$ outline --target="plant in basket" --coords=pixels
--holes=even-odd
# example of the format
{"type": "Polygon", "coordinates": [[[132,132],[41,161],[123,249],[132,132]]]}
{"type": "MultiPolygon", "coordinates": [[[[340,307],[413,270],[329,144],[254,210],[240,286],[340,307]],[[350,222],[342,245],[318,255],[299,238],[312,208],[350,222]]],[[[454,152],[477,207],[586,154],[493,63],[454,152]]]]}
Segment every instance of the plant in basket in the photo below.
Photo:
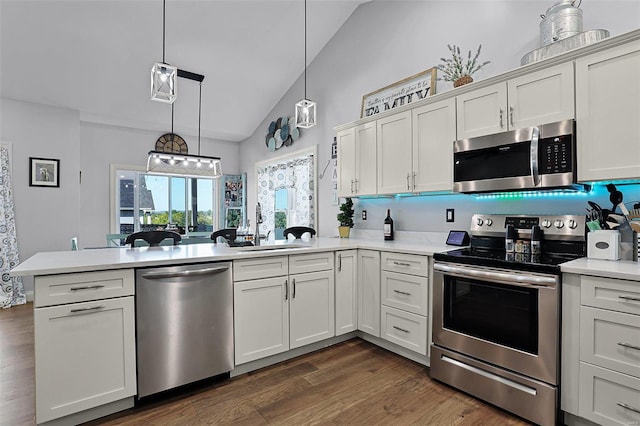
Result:
{"type": "Polygon", "coordinates": [[[350,229],[354,226],[353,217],[354,215],[353,202],[351,198],[346,198],[344,203],[341,204],[339,208],[341,212],[337,214],[337,219],[340,225],[338,229],[341,238],[349,238],[350,229]]]}
{"type": "Polygon", "coordinates": [[[482,45],[481,44],[472,58],[472,53],[470,49],[465,59],[462,55],[459,47],[455,45],[447,45],[452,55],[452,59],[441,58],[442,63],[435,67],[442,72],[442,77],[437,80],[452,81],[454,87],[456,87],[473,82],[472,75],[491,62],[489,61],[479,63],[478,60],[482,45]]]}

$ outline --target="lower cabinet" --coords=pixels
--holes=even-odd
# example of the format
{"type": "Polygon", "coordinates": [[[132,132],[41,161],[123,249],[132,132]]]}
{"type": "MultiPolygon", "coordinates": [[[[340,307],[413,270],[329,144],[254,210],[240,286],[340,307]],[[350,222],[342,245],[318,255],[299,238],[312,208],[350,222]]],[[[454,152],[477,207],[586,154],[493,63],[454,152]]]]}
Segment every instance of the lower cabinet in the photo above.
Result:
{"type": "MultiPolygon", "coordinates": [[[[335,336],[335,310],[333,252],[308,255],[289,256],[288,267],[283,267],[280,272],[288,270],[289,274],[266,278],[234,282],[234,307],[235,363],[239,365],[329,338],[335,336]],[[319,271],[300,273],[290,273],[299,270],[312,271],[316,269],[324,269],[319,271]]],[[[241,260],[244,269],[258,268],[261,262],[273,262],[266,259],[241,260]]]]}
{"type": "Polygon", "coordinates": [[[134,312],[134,296],[38,308],[34,309],[37,423],[42,423],[133,396],[136,391],[134,312]]]}
{"type": "Polygon", "coordinates": [[[358,330],[368,333],[376,337],[380,337],[380,252],[371,250],[358,250],[358,308],[358,330]]]}
{"type": "Polygon", "coordinates": [[[357,266],[358,250],[345,250],[336,252],[335,257],[335,332],[336,336],[351,332],[357,330],[357,281],[358,273],[357,266]]]}
{"type": "Polygon", "coordinates": [[[424,355],[427,353],[427,317],[382,305],[381,310],[381,337],[391,342],[424,355]]]}

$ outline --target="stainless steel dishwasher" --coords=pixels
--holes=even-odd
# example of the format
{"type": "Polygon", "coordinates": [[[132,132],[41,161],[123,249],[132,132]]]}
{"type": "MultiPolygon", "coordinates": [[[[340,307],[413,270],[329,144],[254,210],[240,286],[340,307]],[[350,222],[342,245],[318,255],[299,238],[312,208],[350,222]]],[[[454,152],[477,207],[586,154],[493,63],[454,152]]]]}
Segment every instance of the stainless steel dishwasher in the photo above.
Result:
{"type": "Polygon", "coordinates": [[[138,399],[147,396],[183,385],[231,371],[234,366],[233,315],[233,300],[231,262],[211,263],[137,269],[136,274],[136,326],[138,399]]]}

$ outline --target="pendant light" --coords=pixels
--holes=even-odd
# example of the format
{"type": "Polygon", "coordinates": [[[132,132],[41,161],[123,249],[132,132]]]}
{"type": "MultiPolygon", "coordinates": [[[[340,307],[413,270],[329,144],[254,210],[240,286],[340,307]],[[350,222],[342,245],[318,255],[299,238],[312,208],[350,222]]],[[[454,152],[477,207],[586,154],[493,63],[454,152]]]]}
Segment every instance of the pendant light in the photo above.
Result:
{"type": "Polygon", "coordinates": [[[305,63],[304,72],[304,98],[295,105],[295,117],[296,127],[303,128],[310,128],[316,126],[316,102],[307,99],[307,81],[306,77],[307,65],[307,0],[304,0],[304,59],[305,63]]]}
{"type": "MultiPolygon", "coordinates": [[[[198,155],[190,155],[149,150],[147,162],[147,173],[188,177],[210,177],[217,178],[223,175],[221,168],[220,158],[216,157],[200,156],[202,89],[202,82],[205,76],[182,70],[177,70],[177,76],[183,78],[194,80],[199,82],[199,99],[198,122],[198,155]]],[[[173,104],[172,106],[172,134],[173,132],[173,104]]]]}
{"type": "Polygon", "coordinates": [[[151,70],[151,100],[167,103],[173,103],[177,97],[176,90],[177,74],[178,70],[177,68],[166,63],[165,58],[165,16],[166,0],[163,0],[163,37],[162,41],[163,45],[163,49],[162,62],[158,62],[154,64],[151,70]]]}

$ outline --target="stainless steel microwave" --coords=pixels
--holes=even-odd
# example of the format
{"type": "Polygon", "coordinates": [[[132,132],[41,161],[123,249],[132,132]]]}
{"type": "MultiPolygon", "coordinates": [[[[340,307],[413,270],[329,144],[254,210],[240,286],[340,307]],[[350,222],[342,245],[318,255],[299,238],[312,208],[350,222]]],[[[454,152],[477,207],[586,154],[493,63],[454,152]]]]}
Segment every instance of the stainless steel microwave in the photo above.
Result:
{"type": "Polygon", "coordinates": [[[569,120],[478,137],[458,140],[454,144],[454,191],[466,193],[517,190],[526,190],[560,188],[576,188],[576,163],[575,120],[569,120]]]}

